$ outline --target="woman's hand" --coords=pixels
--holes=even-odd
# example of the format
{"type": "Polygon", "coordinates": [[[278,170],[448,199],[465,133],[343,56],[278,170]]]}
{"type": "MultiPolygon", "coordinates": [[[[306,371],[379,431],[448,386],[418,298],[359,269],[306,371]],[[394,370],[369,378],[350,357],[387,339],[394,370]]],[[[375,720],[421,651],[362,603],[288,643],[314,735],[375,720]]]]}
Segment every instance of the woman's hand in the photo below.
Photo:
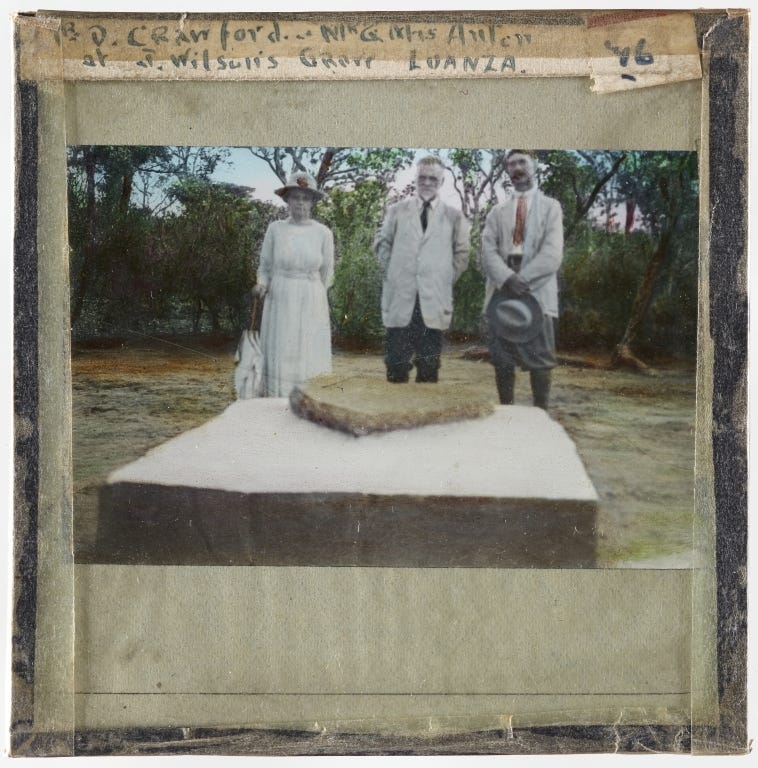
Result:
{"type": "Polygon", "coordinates": [[[268,286],[261,284],[256,284],[254,287],[252,292],[254,296],[262,298],[264,297],[268,291],[268,286]]]}

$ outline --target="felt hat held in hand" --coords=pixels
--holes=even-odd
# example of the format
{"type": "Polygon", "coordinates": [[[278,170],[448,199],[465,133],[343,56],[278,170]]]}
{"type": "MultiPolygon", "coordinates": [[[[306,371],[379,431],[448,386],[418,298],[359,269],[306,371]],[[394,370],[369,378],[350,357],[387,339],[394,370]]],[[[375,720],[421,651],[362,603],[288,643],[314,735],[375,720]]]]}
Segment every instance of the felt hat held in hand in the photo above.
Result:
{"type": "Polygon", "coordinates": [[[530,341],[536,337],[540,331],[543,321],[543,313],[540,305],[534,296],[528,293],[517,298],[508,288],[502,287],[493,294],[486,311],[490,329],[496,336],[514,343],[524,343],[530,341]]]}

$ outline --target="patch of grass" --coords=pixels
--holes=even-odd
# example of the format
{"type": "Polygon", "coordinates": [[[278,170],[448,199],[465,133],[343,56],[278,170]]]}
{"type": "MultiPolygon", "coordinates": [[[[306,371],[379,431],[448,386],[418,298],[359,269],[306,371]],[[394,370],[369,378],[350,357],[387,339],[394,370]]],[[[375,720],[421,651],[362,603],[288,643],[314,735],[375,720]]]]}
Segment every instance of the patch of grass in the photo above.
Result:
{"type": "Polygon", "coordinates": [[[603,530],[604,535],[598,540],[598,560],[605,565],[619,565],[629,562],[648,560],[657,560],[668,555],[684,553],[692,551],[693,541],[692,534],[694,518],[694,510],[690,507],[669,509],[647,508],[637,513],[623,529],[603,530]]]}

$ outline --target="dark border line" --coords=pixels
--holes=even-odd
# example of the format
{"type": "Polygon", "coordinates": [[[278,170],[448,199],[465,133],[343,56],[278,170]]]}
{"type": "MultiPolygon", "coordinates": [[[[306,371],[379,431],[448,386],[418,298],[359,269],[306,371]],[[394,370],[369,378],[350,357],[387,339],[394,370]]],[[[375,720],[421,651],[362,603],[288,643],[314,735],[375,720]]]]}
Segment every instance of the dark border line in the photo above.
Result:
{"type": "Polygon", "coordinates": [[[38,307],[37,220],[38,134],[38,95],[36,82],[18,81],[15,92],[17,136],[16,151],[16,194],[14,248],[14,461],[14,579],[13,606],[14,628],[12,643],[13,692],[11,714],[13,724],[32,722],[33,689],[35,673],[35,645],[37,590],[37,552],[39,473],[38,307]]]}
{"type": "Polygon", "coordinates": [[[713,386],[713,429],[712,436],[716,516],[717,618],[717,670],[721,724],[715,735],[717,741],[737,750],[746,748],[746,654],[747,616],[745,567],[747,559],[747,456],[745,387],[747,367],[747,288],[739,279],[746,274],[747,188],[747,16],[721,17],[710,28],[710,73],[709,88],[710,128],[709,182],[710,204],[710,330],[714,345],[713,386]]]}

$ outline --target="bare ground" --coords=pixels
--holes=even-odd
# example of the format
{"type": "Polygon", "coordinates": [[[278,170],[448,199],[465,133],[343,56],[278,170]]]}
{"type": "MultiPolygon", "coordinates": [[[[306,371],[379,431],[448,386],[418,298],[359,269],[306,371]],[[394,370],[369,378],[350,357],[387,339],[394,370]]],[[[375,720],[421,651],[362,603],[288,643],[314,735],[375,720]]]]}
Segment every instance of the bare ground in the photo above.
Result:
{"type": "MultiPolygon", "coordinates": [[[[600,497],[598,563],[600,567],[689,567],[691,560],[693,492],[695,383],[693,366],[668,362],[649,375],[603,368],[604,359],[587,355],[573,355],[554,371],[551,414],[572,436],[600,497]]],[[[232,345],[226,340],[193,339],[145,340],[76,348],[72,356],[73,384],[74,521],[75,555],[86,562],[96,537],[96,492],[110,471],[144,454],[147,450],[221,412],[234,399],[232,345]]],[[[493,371],[486,361],[465,359],[466,346],[457,344],[444,351],[441,375],[447,382],[461,382],[496,401],[493,371]]],[[[334,369],[338,375],[384,376],[380,353],[335,352],[334,369]]],[[[530,403],[528,374],[517,375],[516,403],[530,403]]]]}

